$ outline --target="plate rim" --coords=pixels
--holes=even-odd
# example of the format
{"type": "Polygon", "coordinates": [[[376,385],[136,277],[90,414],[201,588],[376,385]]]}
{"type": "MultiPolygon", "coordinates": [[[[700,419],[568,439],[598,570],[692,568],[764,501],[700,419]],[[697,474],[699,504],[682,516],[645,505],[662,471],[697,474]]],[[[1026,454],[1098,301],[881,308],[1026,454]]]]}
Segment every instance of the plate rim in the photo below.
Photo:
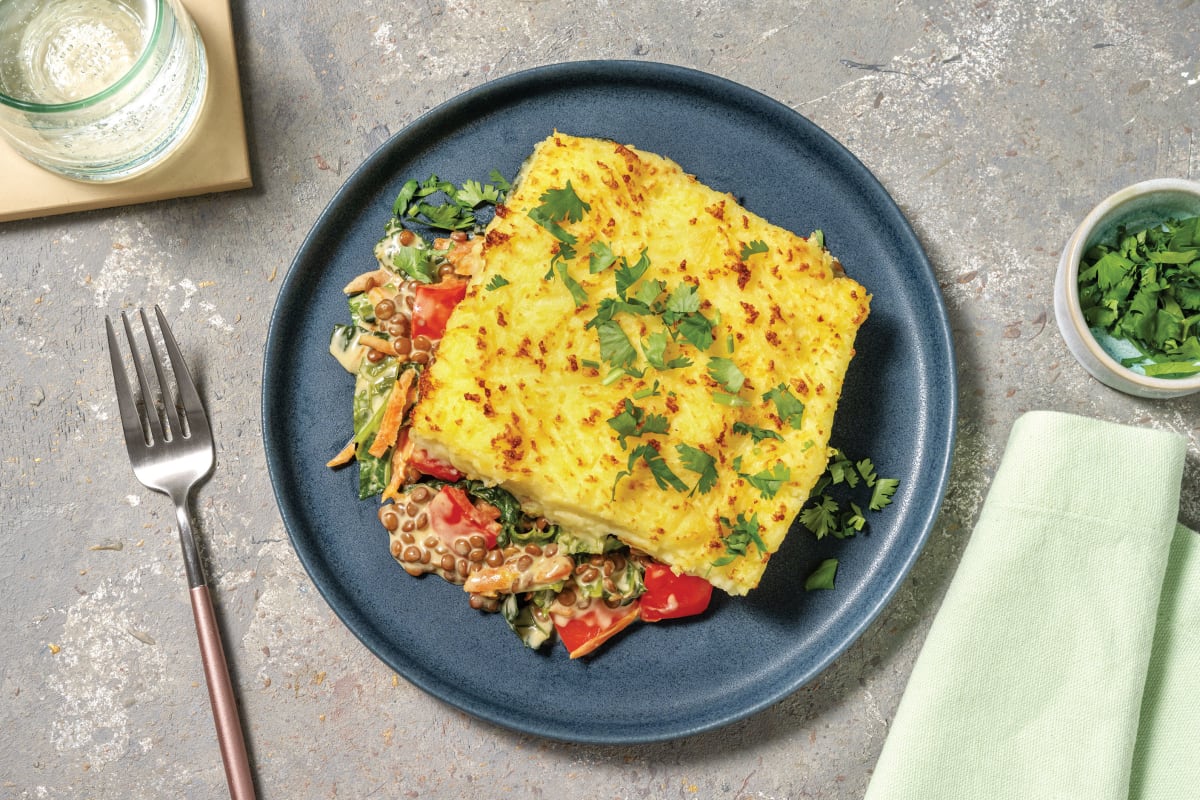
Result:
{"type": "Polygon", "coordinates": [[[758,701],[701,723],[659,724],[642,734],[610,734],[522,724],[518,716],[476,706],[448,694],[421,673],[400,669],[380,652],[373,629],[364,631],[357,608],[351,615],[331,598],[332,588],[326,585],[335,576],[299,545],[282,483],[277,477],[279,466],[269,431],[271,394],[276,382],[271,369],[274,352],[280,348],[276,325],[270,324],[264,353],[261,401],[261,432],[272,489],[291,546],[327,606],[373,655],[429,695],[472,716],[513,731],[565,742],[588,744],[638,744],[676,739],[724,727],[775,705],[821,675],[858,640],[891,601],[924,550],[946,497],[957,435],[958,389],[954,342],[947,308],[930,260],[905,213],[875,175],[852,152],[821,127],[782,102],[733,80],[688,67],[649,61],[623,60],[579,60],[543,65],[514,72],[460,92],[423,113],[379,145],[346,178],[310,226],[280,284],[269,320],[273,323],[292,295],[302,261],[350,197],[361,194],[361,188],[404,141],[428,136],[427,129],[448,117],[458,119],[486,98],[502,96],[532,82],[553,81],[560,83],[574,78],[611,83],[662,81],[722,92],[761,113],[769,112],[803,128],[837,154],[881,203],[895,211],[891,221],[906,253],[918,255],[916,269],[928,278],[936,293],[936,327],[930,331],[951,367],[946,377],[945,397],[937,398],[945,411],[947,426],[944,447],[934,448],[936,495],[923,514],[914,515],[919,528],[889,581],[880,584],[876,600],[848,626],[838,646],[828,651],[812,668],[762,695],[758,701]]]}

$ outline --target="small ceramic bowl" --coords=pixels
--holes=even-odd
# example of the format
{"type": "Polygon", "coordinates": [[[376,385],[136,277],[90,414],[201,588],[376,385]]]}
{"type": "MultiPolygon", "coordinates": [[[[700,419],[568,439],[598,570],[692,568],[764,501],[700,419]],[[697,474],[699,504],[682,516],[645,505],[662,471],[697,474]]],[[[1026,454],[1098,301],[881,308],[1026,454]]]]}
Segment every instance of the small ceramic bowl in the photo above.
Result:
{"type": "Polygon", "coordinates": [[[1200,215],[1200,182],[1177,179],[1155,179],[1138,183],[1122,189],[1103,200],[1087,215],[1068,241],[1062,253],[1056,277],[1054,300],[1057,323],[1068,348],[1086,370],[1105,385],[1134,396],[1159,399],[1183,396],[1200,391],[1200,375],[1178,378],[1149,377],[1133,368],[1123,366],[1114,354],[1132,346],[1092,331],[1085,320],[1080,306],[1078,284],[1078,268],[1084,253],[1096,243],[1114,240],[1117,227],[1123,225],[1130,231],[1143,229],[1170,218],[1183,218],[1200,215]]]}

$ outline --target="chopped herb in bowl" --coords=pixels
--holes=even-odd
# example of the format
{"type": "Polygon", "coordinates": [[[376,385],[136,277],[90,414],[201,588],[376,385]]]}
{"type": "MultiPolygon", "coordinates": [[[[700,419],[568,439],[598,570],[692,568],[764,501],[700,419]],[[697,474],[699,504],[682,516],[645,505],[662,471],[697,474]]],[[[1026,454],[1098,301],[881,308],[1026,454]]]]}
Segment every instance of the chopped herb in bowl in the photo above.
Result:
{"type": "Polygon", "coordinates": [[[1080,308],[1089,326],[1129,345],[1126,353],[1114,353],[1124,365],[1150,377],[1169,378],[1187,377],[1200,373],[1200,240],[1200,215],[1181,219],[1171,219],[1133,232],[1118,226],[1115,242],[1095,244],[1084,253],[1078,272],[1080,308]]]}

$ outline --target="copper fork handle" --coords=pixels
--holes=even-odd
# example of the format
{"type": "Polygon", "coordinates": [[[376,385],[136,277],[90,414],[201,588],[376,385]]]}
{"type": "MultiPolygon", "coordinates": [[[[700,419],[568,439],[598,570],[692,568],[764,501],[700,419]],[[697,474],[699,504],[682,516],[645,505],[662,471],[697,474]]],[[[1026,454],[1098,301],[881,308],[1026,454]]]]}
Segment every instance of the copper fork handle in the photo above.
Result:
{"type": "Polygon", "coordinates": [[[232,800],[254,800],[255,792],[240,719],[213,607],[207,584],[191,587],[190,593],[203,665],[216,727],[217,737],[225,769],[227,782],[232,800]]]}

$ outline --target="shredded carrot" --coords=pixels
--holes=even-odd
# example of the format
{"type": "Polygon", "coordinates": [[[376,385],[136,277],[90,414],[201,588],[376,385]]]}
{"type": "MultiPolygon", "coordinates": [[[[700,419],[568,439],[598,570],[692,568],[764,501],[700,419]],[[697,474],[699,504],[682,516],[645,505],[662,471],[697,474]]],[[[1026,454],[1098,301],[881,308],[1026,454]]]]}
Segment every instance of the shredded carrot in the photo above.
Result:
{"type": "Polygon", "coordinates": [[[327,462],[326,466],[330,468],[341,466],[348,463],[355,458],[356,450],[355,443],[352,438],[340,452],[327,462]]]}
{"type": "Polygon", "coordinates": [[[359,337],[359,343],[365,345],[385,354],[395,356],[397,353],[391,341],[377,336],[365,334],[359,337]]]}
{"type": "Polygon", "coordinates": [[[400,487],[404,485],[406,468],[414,448],[407,435],[407,429],[401,429],[397,443],[392,455],[391,464],[391,476],[388,484],[382,492],[381,501],[392,500],[398,500],[400,487]]]}
{"type": "Polygon", "coordinates": [[[346,294],[354,294],[368,290],[372,287],[386,283],[392,276],[386,269],[380,268],[369,272],[360,274],[344,287],[343,292],[346,294]]]}
{"type": "Polygon", "coordinates": [[[413,380],[415,370],[405,369],[397,379],[390,395],[376,436],[368,452],[376,458],[381,458],[396,442],[408,403],[408,396],[413,380]]]}

